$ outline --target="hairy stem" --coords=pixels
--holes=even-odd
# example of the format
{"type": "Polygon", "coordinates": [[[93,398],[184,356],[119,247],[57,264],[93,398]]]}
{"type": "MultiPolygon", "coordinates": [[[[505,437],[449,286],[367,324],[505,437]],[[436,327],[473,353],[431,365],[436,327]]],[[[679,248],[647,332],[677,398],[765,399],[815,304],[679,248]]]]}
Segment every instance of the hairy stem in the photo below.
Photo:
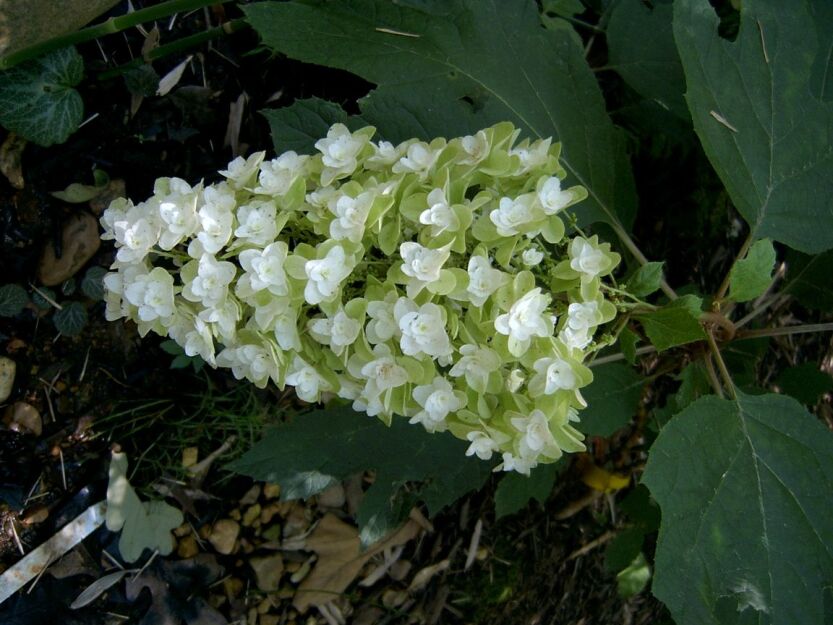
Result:
{"type": "Polygon", "coordinates": [[[56,37],[22,49],[0,59],[0,70],[6,70],[18,64],[35,58],[47,53],[72,45],[92,40],[105,35],[117,33],[142,23],[151,21],[172,15],[176,13],[193,10],[212,5],[225,3],[231,0],[169,0],[163,3],[120,16],[110,18],[102,23],[56,37]]]}
{"type": "Polygon", "coordinates": [[[717,376],[712,358],[712,354],[707,353],[704,360],[706,371],[711,385],[716,395],[723,400],[725,396],[723,389],[717,376]]]}
{"type": "Polygon", "coordinates": [[[723,359],[718,346],[711,331],[707,331],[706,336],[710,348],[711,354],[714,358],[726,389],[732,399],[736,399],[736,392],[735,387],[725,363],[723,359]]]}
{"type": "MultiPolygon", "coordinates": [[[[617,353],[597,358],[586,365],[590,368],[626,359],[624,353],[617,353]]],[[[652,353],[656,351],[656,348],[652,345],[646,345],[635,350],[635,355],[639,356],[652,353]]]]}

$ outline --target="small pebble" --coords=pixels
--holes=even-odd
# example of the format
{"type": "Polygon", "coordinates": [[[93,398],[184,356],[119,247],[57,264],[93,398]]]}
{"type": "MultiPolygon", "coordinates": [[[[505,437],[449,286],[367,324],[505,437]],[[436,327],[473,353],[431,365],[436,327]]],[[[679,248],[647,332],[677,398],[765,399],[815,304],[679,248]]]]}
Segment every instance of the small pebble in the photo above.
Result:
{"type": "Polygon", "coordinates": [[[254,504],[247,509],[243,515],[242,520],[242,525],[246,527],[252,526],[255,520],[259,519],[261,512],[261,506],[258,504],[254,504]]]}
{"type": "Polygon", "coordinates": [[[199,546],[193,535],[188,535],[181,539],[177,547],[177,555],[182,558],[185,559],[191,558],[195,556],[199,553],[199,546]]]}
{"type": "Polygon", "coordinates": [[[281,577],[284,571],[283,557],[279,554],[268,556],[251,558],[249,563],[254,571],[258,588],[264,592],[271,592],[278,589],[281,577]]]}
{"type": "Polygon", "coordinates": [[[40,436],[42,432],[42,420],[40,414],[36,408],[26,402],[18,401],[6,408],[3,417],[3,423],[8,429],[25,434],[32,434],[36,436],[40,436]]]}
{"type": "Polygon", "coordinates": [[[268,483],[264,485],[263,494],[266,499],[274,499],[279,497],[281,490],[280,485],[268,483]]]}
{"type": "Polygon", "coordinates": [[[229,555],[233,552],[240,530],[240,525],[235,521],[231,519],[219,519],[214,525],[208,538],[209,541],[218,553],[225,555],[229,555]]]}
{"type": "Polygon", "coordinates": [[[12,392],[16,373],[16,363],[8,357],[0,357],[0,403],[5,402],[10,396],[12,392]]]}
{"type": "Polygon", "coordinates": [[[92,215],[86,212],[77,212],[65,224],[62,232],[61,255],[57,257],[55,247],[50,240],[46,245],[38,269],[38,278],[44,286],[57,286],[72,276],[91,259],[99,249],[100,243],[98,223],[92,215]]]}

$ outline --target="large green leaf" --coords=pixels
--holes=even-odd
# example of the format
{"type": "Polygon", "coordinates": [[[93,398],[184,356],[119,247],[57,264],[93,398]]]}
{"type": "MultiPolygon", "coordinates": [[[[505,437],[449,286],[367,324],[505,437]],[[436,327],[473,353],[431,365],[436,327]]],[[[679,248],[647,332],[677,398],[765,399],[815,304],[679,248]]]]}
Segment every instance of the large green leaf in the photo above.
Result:
{"type": "Polygon", "coordinates": [[[399,520],[402,512],[402,500],[396,493],[407,481],[425,482],[415,495],[427,505],[430,514],[434,514],[469,491],[480,487],[490,473],[490,464],[464,456],[468,444],[447,434],[431,434],[396,417],[389,428],[378,420],[345,408],[328,408],[305,414],[268,432],[263,439],[239,459],[228,465],[230,470],[261,480],[280,484],[282,499],[307,498],[353,474],[372,469],[376,471],[375,480],[358,513],[364,544],[371,543],[399,520]]]}
{"type": "Polygon", "coordinates": [[[413,137],[460,136],[504,120],[515,122],[527,136],[541,137],[553,136],[563,144],[563,163],[573,182],[587,186],[590,196],[579,211],[583,221],[602,220],[630,225],[635,211],[633,181],[622,144],[607,115],[601,91],[584,58],[582,49],[565,33],[548,31],[540,27],[538,10],[533,0],[450,0],[442,5],[442,10],[386,0],[341,0],[311,4],[304,2],[262,2],[243,7],[247,17],[269,47],[300,60],[348,70],[379,86],[361,103],[362,117],[391,142],[413,137]]]}
{"type": "Polygon", "coordinates": [[[739,396],[737,402],[704,396],[677,416],[662,430],[650,453],[644,480],[663,510],[656,556],[656,575],[652,591],[669,607],[677,625],[704,625],[830,623],[832,605],[825,597],[833,583],[833,516],[829,513],[833,491],[833,436],[796,401],[779,395],[739,396]]]}
{"type": "Polygon", "coordinates": [[[785,292],[793,296],[805,307],[814,310],[833,310],[833,282],[829,279],[833,272],[833,251],[829,251],[822,254],[810,256],[796,252],[787,255],[787,270],[785,292]]]}
{"type": "Polygon", "coordinates": [[[581,422],[579,428],[583,433],[593,436],[610,436],[631,421],[637,410],[645,380],[632,367],[618,363],[608,363],[593,369],[594,381],[582,392],[589,406],[581,412],[581,422]]]}
{"type": "Polygon", "coordinates": [[[640,1],[628,0],[618,0],[611,12],[606,31],[609,55],[608,67],[620,74],[629,85],[643,97],[656,103],[664,109],[683,119],[690,118],[683,96],[686,85],[682,67],[674,42],[672,27],[673,5],[668,1],[658,0],[650,6],[640,1]]]}
{"type": "Polygon", "coordinates": [[[78,127],[83,115],[83,103],[80,95],[73,87],[82,80],[84,68],[82,57],[72,46],[54,52],[4,72],[0,73],[0,124],[27,139],[43,146],[64,142],[78,127]]]}
{"type": "Polygon", "coordinates": [[[348,121],[348,114],[338,105],[319,98],[310,98],[295,101],[291,106],[275,109],[262,111],[270,126],[270,130],[276,151],[280,153],[291,150],[301,153],[313,153],[315,142],[326,135],[330,126],[336,123],[344,123],[348,121]]]}
{"type": "Polygon", "coordinates": [[[730,283],[729,298],[738,302],[743,302],[752,300],[764,293],[772,281],[772,275],[776,260],[776,253],[771,241],[767,239],[762,239],[754,243],[750,248],[745,258],[735,263],[730,272],[730,283]]]}
{"type": "Polygon", "coordinates": [[[685,295],[662,307],[649,312],[643,312],[633,315],[635,319],[641,322],[646,334],[653,345],[660,351],[676,346],[705,339],[705,335],[699,320],[702,304],[701,298],[693,295],[685,295]]]}
{"type": "Polygon", "coordinates": [[[687,98],[695,129],[712,164],[723,181],[735,205],[748,222],[755,237],[769,237],[805,252],[816,253],[833,247],[833,64],[833,4],[828,0],[743,0],[740,30],[734,43],[718,37],[718,18],[709,2],[698,0],[676,0],[674,7],[674,33],[686,76],[687,98]]]}

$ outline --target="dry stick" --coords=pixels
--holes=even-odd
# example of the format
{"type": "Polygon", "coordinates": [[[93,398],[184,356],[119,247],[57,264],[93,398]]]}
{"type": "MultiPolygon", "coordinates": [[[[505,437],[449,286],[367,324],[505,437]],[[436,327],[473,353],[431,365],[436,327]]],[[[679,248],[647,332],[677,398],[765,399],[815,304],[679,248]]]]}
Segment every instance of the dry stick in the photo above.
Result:
{"type": "Polygon", "coordinates": [[[617,534],[617,531],[609,530],[597,538],[578,549],[569,555],[566,559],[566,561],[571,561],[586,554],[614,538],[617,534]]]}
{"type": "Polygon", "coordinates": [[[0,60],[0,70],[4,70],[23,62],[64,47],[93,40],[105,35],[117,33],[142,23],[151,21],[180,12],[196,9],[210,5],[227,3],[231,0],[169,0],[169,1],[124,15],[110,18],[104,22],[33,45],[6,56],[0,60]]]}

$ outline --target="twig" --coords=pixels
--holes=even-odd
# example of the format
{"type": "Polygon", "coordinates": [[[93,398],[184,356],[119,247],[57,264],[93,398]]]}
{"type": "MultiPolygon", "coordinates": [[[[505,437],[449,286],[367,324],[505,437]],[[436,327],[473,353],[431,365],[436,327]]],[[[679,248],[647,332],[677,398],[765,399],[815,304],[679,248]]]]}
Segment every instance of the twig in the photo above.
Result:
{"type": "Polygon", "coordinates": [[[613,539],[618,534],[614,530],[609,530],[597,538],[571,553],[566,559],[566,561],[571,561],[584,555],[613,539]]]}
{"type": "Polygon", "coordinates": [[[227,3],[231,0],[170,0],[160,4],[142,9],[125,15],[110,18],[104,22],[33,45],[6,56],[0,59],[0,70],[6,70],[18,64],[40,56],[46,53],[72,45],[92,40],[110,34],[117,33],[142,23],[162,18],[183,11],[199,8],[210,5],[227,3]]]}

